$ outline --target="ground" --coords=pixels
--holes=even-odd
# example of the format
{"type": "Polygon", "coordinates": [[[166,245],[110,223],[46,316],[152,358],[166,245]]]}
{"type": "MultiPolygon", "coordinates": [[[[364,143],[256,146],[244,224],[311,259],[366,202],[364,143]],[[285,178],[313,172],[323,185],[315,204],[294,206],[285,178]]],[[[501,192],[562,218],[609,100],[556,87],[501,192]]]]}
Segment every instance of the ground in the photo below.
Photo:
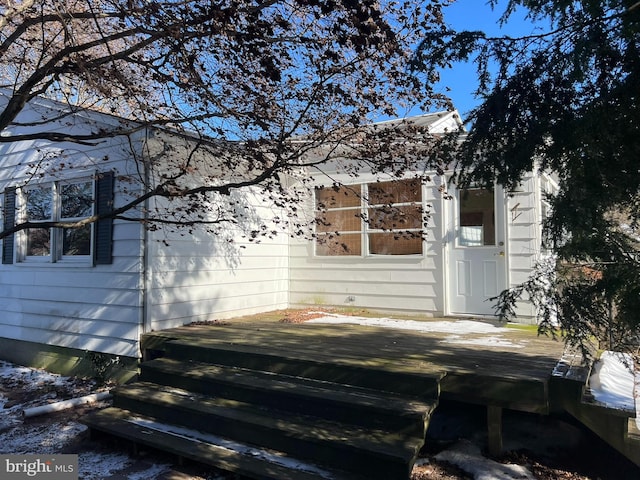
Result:
{"type": "MultiPolygon", "coordinates": [[[[414,468],[412,480],[505,480],[526,479],[555,480],[619,480],[640,478],[640,471],[584,429],[565,418],[552,418],[507,412],[504,420],[505,456],[492,460],[483,455],[485,440],[484,411],[480,408],[442,403],[431,422],[427,445],[414,468]]],[[[104,407],[108,402],[83,406],[46,415],[23,419],[23,411],[28,408],[84,395],[107,387],[98,387],[93,381],[63,377],[0,362],[0,453],[75,453],[79,455],[80,478],[88,480],[232,480],[235,476],[206,466],[190,463],[179,465],[162,453],[140,449],[136,455],[120,440],[92,440],[79,418],[92,409],[104,407]]]]}

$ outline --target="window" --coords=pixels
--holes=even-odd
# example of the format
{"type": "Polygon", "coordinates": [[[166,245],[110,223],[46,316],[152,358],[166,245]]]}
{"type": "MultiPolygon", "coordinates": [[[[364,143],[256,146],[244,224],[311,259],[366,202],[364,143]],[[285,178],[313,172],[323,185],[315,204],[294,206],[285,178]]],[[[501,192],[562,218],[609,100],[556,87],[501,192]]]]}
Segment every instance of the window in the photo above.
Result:
{"type": "MultiPolygon", "coordinates": [[[[77,180],[68,182],[58,182],[46,185],[29,187],[22,189],[23,212],[25,221],[35,224],[47,222],[62,222],[75,223],[93,215],[94,207],[94,183],[90,180],[77,180]]],[[[78,228],[52,228],[35,226],[24,231],[21,244],[21,259],[35,261],[52,261],[89,259],[92,253],[92,223],[78,228]]]]}
{"type": "Polygon", "coordinates": [[[466,247],[489,246],[495,245],[495,207],[494,192],[492,191],[480,188],[470,188],[459,192],[459,226],[458,245],[466,247]]]}
{"type": "Polygon", "coordinates": [[[420,179],[413,179],[316,189],[316,255],[327,256],[398,255],[422,255],[422,227],[423,223],[422,186],[420,179]]]}
{"type": "Polygon", "coordinates": [[[96,173],[95,179],[83,179],[30,186],[19,189],[13,186],[6,188],[3,195],[2,224],[4,231],[10,230],[19,224],[28,220],[34,224],[31,228],[7,235],[2,242],[2,264],[13,264],[16,260],[24,262],[91,262],[95,265],[105,265],[113,263],[113,219],[107,216],[94,223],[78,228],[39,228],[36,224],[54,221],[75,223],[92,215],[107,215],[113,210],[115,176],[113,171],[96,173]]]}

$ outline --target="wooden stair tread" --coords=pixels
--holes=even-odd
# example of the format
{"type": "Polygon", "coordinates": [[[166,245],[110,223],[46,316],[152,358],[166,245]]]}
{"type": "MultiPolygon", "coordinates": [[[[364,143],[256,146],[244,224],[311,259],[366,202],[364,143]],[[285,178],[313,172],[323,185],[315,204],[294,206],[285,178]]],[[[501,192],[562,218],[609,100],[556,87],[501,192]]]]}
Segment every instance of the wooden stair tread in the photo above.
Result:
{"type": "Polygon", "coordinates": [[[388,412],[397,415],[421,415],[430,414],[436,406],[436,402],[425,402],[418,399],[386,392],[322,380],[256,371],[242,368],[196,362],[184,362],[168,358],[162,358],[143,363],[143,379],[145,369],[150,369],[187,377],[203,382],[210,380],[219,383],[227,383],[257,390],[268,389],[273,392],[304,398],[316,398],[350,406],[354,405],[361,408],[388,412]]]}
{"type": "Polygon", "coordinates": [[[195,341],[173,340],[165,343],[166,356],[177,359],[219,364],[269,372],[280,375],[299,376],[368,388],[427,399],[439,397],[439,383],[446,373],[426,367],[422,370],[412,370],[386,359],[364,362],[351,358],[344,357],[336,358],[330,355],[311,355],[289,350],[275,350],[267,348],[212,342],[206,339],[196,339],[195,341]]]}
{"type": "Polygon", "coordinates": [[[287,345],[280,348],[272,345],[268,347],[262,347],[248,343],[244,344],[236,343],[214,337],[205,337],[203,338],[192,338],[184,339],[180,338],[168,340],[165,345],[168,351],[174,346],[185,346],[189,348],[196,348],[222,350],[240,353],[256,354],[289,360],[299,360],[311,363],[319,363],[345,367],[352,367],[391,373],[400,373],[413,376],[417,378],[427,378],[437,382],[447,373],[442,368],[424,364],[422,370],[408,369],[395,358],[386,358],[380,355],[370,359],[368,363],[363,364],[359,355],[342,354],[338,357],[332,352],[328,352],[322,347],[314,351],[308,344],[298,351],[295,346],[287,345]]]}
{"type": "Polygon", "coordinates": [[[381,458],[396,459],[406,462],[414,460],[424,439],[392,432],[376,430],[354,425],[348,425],[314,417],[262,408],[243,402],[197,394],[183,390],[144,382],[138,382],[118,389],[114,393],[117,398],[128,398],[137,402],[162,406],[172,409],[178,418],[178,411],[189,411],[206,417],[215,417],[258,429],[267,430],[296,440],[321,444],[338,444],[346,451],[354,450],[370,452],[381,458]]]}
{"type": "Polygon", "coordinates": [[[341,472],[294,459],[281,452],[275,452],[226,440],[216,436],[157,421],[150,417],[143,416],[121,409],[111,407],[84,417],[83,422],[92,429],[97,430],[171,453],[175,455],[215,466],[222,469],[250,477],[277,480],[319,480],[323,479],[346,480],[360,480],[358,476],[341,472]]]}

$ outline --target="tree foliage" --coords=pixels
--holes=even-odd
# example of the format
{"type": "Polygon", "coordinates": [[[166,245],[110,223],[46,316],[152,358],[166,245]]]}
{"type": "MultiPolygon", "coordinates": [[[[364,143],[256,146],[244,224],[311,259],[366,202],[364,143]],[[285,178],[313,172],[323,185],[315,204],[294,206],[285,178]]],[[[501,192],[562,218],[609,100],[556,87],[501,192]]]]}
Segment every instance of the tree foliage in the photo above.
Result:
{"type": "Polygon", "coordinates": [[[491,7],[504,7],[502,22],[508,22],[516,9],[524,9],[537,28],[529,35],[516,38],[507,36],[492,37],[480,31],[454,31],[445,26],[428,34],[418,51],[415,66],[432,75],[456,61],[473,61],[478,68],[478,91],[483,102],[469,114],[472,129],[462,140],[457,167],[457,181],[464,185],[476,181],[490,186],[495,181],[513,190],[527,172],[541,170],[552,171],[559,183],[559,192],[549,198],[553,211],[544,224],[545,243],[556,253],[556,269],[544,268],[524,284],[502,294],[498,307],[502,314],[512,315],[517,298],[528,295],[538,306],[542,316],[541,331],[554,331],[559,326],[569,343],[585,346],[595,337],[602,341],[601,346],[638,349],[640,330],[640,232],[640,3],[635,0],[577,1],[511,0],[504,2],[492,0],[491,7]]]}
{"type": "MultiPolygon", "coordinates": [[[[380,131],[369,129],[371,119],[393,116],[415,106],[429,109],[432,93],[419,76],[408,72],[407,64],[424,30],[440,23],[440,1],[422,5],[416,2],[328,0],[11,0],[0,5],[0,87],[7,100],[0,111],[0,142],[34,141],[54,145],[69,142],[84,145],[98,145],[108,137],[128,137],[151,127],[186,133],[197,140],[193,149],[169,166],[166,159],[137,158],[143,190],[108,215],[118,218],[141,220],[137,207],[150,198],[181,199],[179,212],[145,212],[145,222],[203,223],[202,206],[216,197],[254,184],[284,207],[292,207],[299,198],[282,178],[301,171],[312,169],[338,155],[352,158],[351,173],[355,176],[362,165],[396,174],[409,170],[417,155],[397,138],[417,133],[405,125],[380,131]],[[98,110],[127,119],[112,128],[100,127],[82,134],[50,127],[52,118],[45,118],[26,134],[19,118],[29,101],[42,96],[64,103],[63,117],[87,110],[98,110]],[[151,184],[145,174],[161,160],[164,173],[151,184]],[[195,158],[206,154],[217,161],[198,173],[195,158]],[[322,158],[309,156],[321,148],[322,158]]],[[[236,222],[239,209],[222,209],[215,223],[236,222]]]]}

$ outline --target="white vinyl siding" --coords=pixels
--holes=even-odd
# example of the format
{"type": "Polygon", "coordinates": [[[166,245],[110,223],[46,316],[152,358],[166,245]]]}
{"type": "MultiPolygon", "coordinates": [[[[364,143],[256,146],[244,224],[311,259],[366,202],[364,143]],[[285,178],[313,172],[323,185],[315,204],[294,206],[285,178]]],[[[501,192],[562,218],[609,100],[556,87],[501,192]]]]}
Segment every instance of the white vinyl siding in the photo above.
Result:
{"type": "MultiPolygon", "coordinates": [[[[139,338],[142,307],[140,295],[142,226],[138,223],[118,221],[113,223],[111,264],[93,265],[90,260],[80,263],[16,262],[13,252],[0,267],[0,331],[5,338],[132,357],[139,356],[139,338]]],[[[11,191],[12,186],[20,188],[41,185],[65,184],[68,180],[93,179],[97,172],[114,170],[119,174],[127,174],[131,156],[130,144],[121,138],[104,139],[98,145],[54,144],[39,140],[0,144],[0,192],[11,191]],[[35,179],[30,176],[30,169],[35,165],[43,162],[43,154],[55,175],[35,179]],[[55,155],[61,148],[66,148],[64,158],[55,155]]],[[[68,117],[60,121],[60,131],[88,133],[103,119],[113,122],[113,118],[96,115],[96,118],[68,117]]],[[[31,110],[28,105],[19,121],[25,126],[47,114],[46,108],[41,106],[31,110]]],[[[123,186],[116,184],[115,204],[120,205],[129,199],[122,191],[123,186]]],[[[58,116],[60,112],[54,111],[51,115],[58,116]]],[[[14,133],[23,132],[16,127],[14,133]]],[[[29,127],[19,127],[26,132],[29,127]]],[[[3,243],[11,241],[9,236],[3,243]]],[[[14,241],[21,235],[15,234],[14,241]]]]}
{"type": "MultiPolygon", "coordinates": [[[[164,229],[149,233],[147,252],[148,256],[146,278],[148,330],[160,330],[196,321],[212,320],[288,308],[289,238],[284,232],[272,238],[261,238],[259,242],[250,241],[252,225],[241,225],[234,227],[230,224],[225,226],[222,234],[216,235],[196,226],[188,236],[181,232],[171,232],[164,229]]],[[[274,215],[274,210],[257,194],[252,194],[250,190],[231,194],[242,196],[257,216],[267,220],[274,215]]]]}
{"type": "MultiPolygon", "coordinates": [[[[508,230],[508,242],[507,246],[509,270],[508,287],[515,286],[525,281],[531,273],[533,268],[542,255],[541,244],[540,225],[539,221],[540,217],[540,177],[536,174],[531,174],[526,176],[516,190],[509,193],[506,208],[506,219],[508,230]]],[[[536,314],[532,304],[526,299],[517,302],[516,309],[518,321],[530,323],[535,321],[536,314]]]]}
{"type": "Polygon", "coordinates": [[[442,239],[443,235],[442,213],[443,201],[440,189],[442,180],[437,176],[423,185],[421,206],[426,216],[426,222],[423,228],[424,241],[422,255],[321,256],[314,254],[314,242],[292,240],[290,255],[290,301],[293,306],[308,305],[326,305],[402,311],[428,315],[442,314],[444,307],[442,239]]]}

